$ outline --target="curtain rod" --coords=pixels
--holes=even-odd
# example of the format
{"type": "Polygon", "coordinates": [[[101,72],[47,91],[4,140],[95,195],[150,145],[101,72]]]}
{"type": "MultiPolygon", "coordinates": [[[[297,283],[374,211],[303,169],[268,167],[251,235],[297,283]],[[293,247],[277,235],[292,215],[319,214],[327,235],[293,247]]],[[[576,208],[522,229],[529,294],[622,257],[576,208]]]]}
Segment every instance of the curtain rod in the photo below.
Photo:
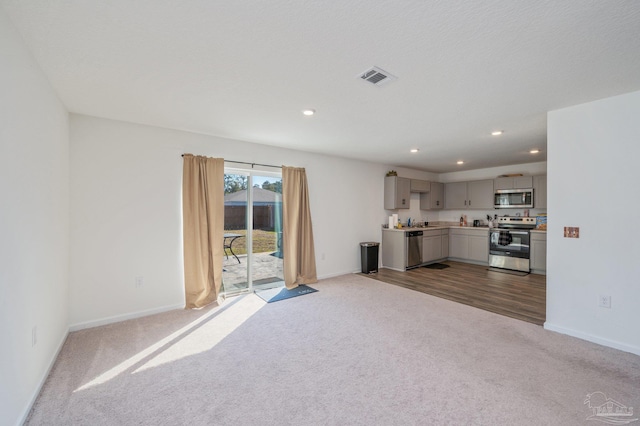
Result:
{"type": "MultiPolygon", "coordinates": [[[[282,168],[282,166],[278,166],[265,164],[257,163],[244,162],[240,161],[225,160],[223,161],[231,163],[242,164],[251,165],[252,168],[257,165],[258,166],[269,167],[278,168],[282,168]]],[[[184,157],[184,153],[180,156],[184,157]]]]}

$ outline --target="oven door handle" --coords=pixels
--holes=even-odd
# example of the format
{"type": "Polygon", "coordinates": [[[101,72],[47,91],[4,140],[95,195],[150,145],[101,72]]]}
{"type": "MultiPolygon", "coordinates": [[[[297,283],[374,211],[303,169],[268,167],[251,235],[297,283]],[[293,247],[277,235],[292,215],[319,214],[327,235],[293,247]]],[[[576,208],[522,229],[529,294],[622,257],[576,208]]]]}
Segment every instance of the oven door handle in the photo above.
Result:
{"type": "Polygon", "coordinates": [[[510,233],[510,234],[523,235],[528,235],[529,233],[529,231],[520,231],[506,230],[507,229],[500,231],[497,232],[502,232],[506,231],[510,233]]]}

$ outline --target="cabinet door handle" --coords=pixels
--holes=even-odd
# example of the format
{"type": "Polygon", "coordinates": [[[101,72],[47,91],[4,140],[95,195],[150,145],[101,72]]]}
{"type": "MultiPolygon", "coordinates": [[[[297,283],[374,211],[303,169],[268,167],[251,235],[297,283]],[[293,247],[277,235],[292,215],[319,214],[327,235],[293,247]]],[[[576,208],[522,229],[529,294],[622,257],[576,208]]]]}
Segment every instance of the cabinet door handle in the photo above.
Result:
{"type": "Polygon", "coordinates": [[[471,200],[469,200],[468,205],[471,206],[471,200]]]}

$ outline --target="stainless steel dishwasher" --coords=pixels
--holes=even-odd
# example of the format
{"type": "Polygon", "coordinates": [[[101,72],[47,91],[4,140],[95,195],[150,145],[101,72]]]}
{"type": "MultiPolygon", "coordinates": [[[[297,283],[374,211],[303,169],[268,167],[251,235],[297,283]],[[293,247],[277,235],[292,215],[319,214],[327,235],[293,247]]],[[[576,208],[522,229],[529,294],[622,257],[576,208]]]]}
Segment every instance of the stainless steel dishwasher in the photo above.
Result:
{"type": "Polygon", "coordinates": [[[423,235],[423,231],[405,231],[406,251],[405,249],[406,256],[405,265],[406,269],[409,269],[417,267],[422,263],[422,253],[423,235]]]}

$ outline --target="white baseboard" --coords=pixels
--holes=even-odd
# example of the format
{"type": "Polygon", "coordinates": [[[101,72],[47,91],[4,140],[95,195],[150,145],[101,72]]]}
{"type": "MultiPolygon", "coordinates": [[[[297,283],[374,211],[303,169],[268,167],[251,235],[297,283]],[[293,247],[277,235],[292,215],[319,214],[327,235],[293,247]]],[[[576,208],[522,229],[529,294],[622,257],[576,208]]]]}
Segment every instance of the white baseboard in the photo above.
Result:
{"type": "Polygon", "coordinates": [[[172,305],[141,311],[125,314],[113,316],[95,320],[74,324],[69,326],[69,331],[71,332],[119,322],[164,312],[172,310],[185,308],[183,303],[178,305],[172,305]]]}
{"type": "Polygon", "coordinates": [[[347,271],[345,272],[340,272],[328,274],[320,276],[318,276],[318,280],[321,280],[333,278],[344,275],[348,275],[353,273],[355,273],[351,271],[347,271]]]}
{"type": "Polygon", "coordinates": [[[560,326],[545,321],[544,326],[545,329],[578,338],[598,344],[638,355],[640,355],[640,347],[635,346],[589,334],[560,326]]]}
{"type": "Polygon", "coordinates": [[[16,424],[16,426],[23,425],[27,419],[30,412],[42,389],[42,388],[52,369],[64,344],[69,333],[67,330],[63,335],[60,341],[49,362],[47,369],[45,370],[31,396],[20,418],[16,424]]]}

